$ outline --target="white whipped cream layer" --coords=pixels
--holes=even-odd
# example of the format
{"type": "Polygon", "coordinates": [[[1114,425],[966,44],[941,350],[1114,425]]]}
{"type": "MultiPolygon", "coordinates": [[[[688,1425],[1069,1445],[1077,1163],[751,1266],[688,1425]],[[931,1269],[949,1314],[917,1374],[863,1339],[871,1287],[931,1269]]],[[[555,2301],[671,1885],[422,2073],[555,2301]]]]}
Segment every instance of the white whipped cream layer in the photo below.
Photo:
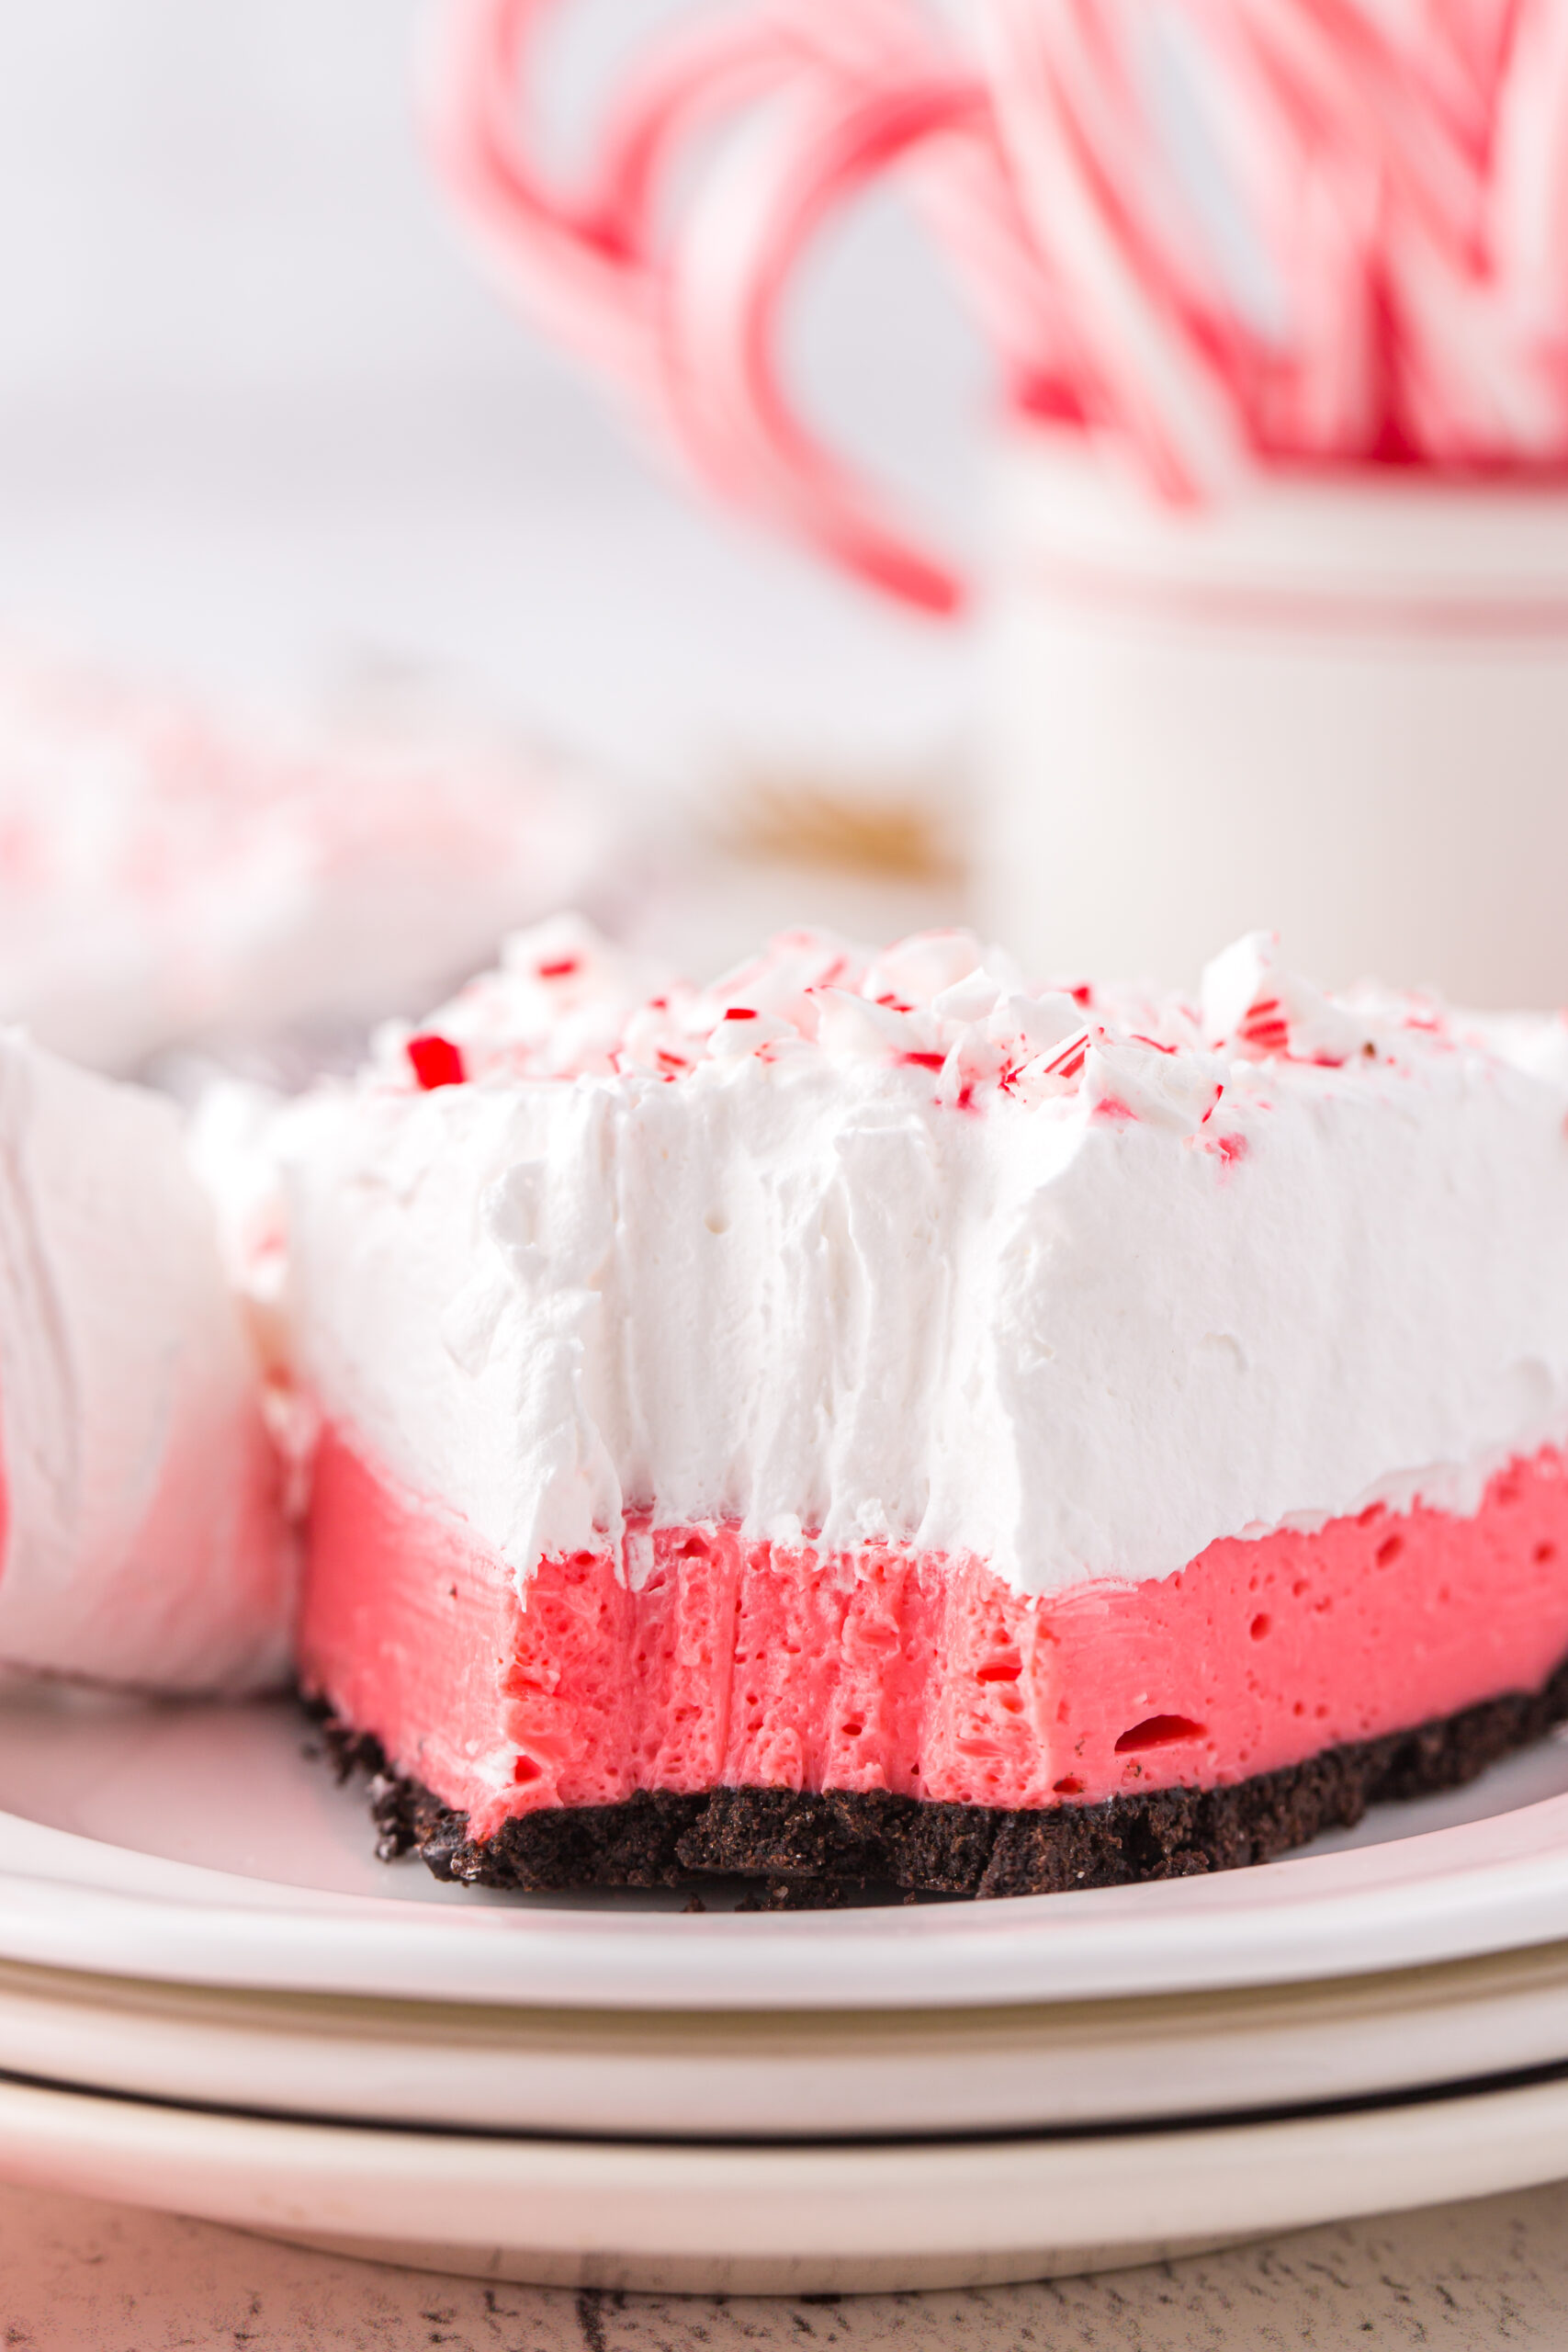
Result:
{"type": "Polygon", "coordinates": [[[293,1574],[255,1359],[220,1259],[211,1205],[188,1167],[178,1114],[162,1098],[77,1070],[8,1032],[0,1036],[0,1665],[168,1691],[267,1687],[285,1674],[293,1574]]]}
{"type": "Polygon", "coordinates": [[[1471,1508],[1493,1464],[1568,1432],[1568,1029],[1557,1016],[1483,1023],[1413,998],[1329,999],[1278,970],[1269,941],[1246,940],[1210,967],[1202,1002],[1034,986],[962,933],[931,935],[878,956],[797,936],[706,993],[650,978],[565,921],[512,942],[503,970],[473,984],[414,1039],[389,1031],[369,1073],[288,1106],[273,1127],[287,1228],[288,1306],[299,1374],[318,1407],[407,1486],[458,1510],[523,1578],[544,1554],[618,1543],[627,1524],[738,1519],[753,1536],[838,1546],[881,1535],[981,1558],[1022,1590],[1170,1574],[1216,1539],[1355,1511],[1375,1497],[1471,1508]]]}

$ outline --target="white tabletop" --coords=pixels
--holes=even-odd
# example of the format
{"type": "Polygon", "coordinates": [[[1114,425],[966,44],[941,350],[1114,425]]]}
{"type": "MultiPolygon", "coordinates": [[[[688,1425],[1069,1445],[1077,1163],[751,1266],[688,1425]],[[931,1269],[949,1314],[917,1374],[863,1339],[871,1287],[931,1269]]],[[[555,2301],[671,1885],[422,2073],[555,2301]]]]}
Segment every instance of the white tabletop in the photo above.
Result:
{"type": "Polygon", "coordinates": [[[856,2347],[856,2352],[1258,2352],[1265,2345],[1343,2352],[1364,2346],[1438,2345],[1461,2352],[1504,2345],[1568,2347],[1568,2183],[1523,2194],[1314,2231],[1156,2267],[1053,2283],[958,2293],[793,2301],[585,2294],[436,2277],[299,2250],[216,2227],[21,2188],[0,2186],[0,2341],[28,2352],[159,2352],[231,2346],[246,2352],[727,2352],[727,2347],[856,2347]]]}

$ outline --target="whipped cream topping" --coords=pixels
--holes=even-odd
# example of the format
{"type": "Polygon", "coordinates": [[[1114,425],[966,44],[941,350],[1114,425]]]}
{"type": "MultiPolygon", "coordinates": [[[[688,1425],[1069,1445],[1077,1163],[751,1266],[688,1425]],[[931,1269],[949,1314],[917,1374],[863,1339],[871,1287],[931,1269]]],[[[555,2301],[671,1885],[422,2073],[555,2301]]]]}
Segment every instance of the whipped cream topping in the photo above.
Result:
{"type": "Polygon", "coordinates": [[[180,1120],[171,1105],[151,1093],[103,1080],[36,1048],[13,1031],[0,1036],[0,1664],[39,1671],[169,1690],[266,1687],[285,1674],[293,1570],[253,1351],[220,1259],[211,1207],[187,1163],[180,1120]]]}
{"type": "Polygon", "coordinates": [[[602,876],[609,850],[605,819],[580,781],[489,742],[285,738],[236,726],[179,698],[14,655],[0,655],[0,1021],[24,1022],[41,1043],[103,1069],[126,1070],[170,1044],[270,1035],[296,1024],[358,1026],[419,1002],[493,951],[507,929],[602,876]]]}
{"type": "Polygon", "coordinates": [[[1329,998],[1282,968],[1271,940],[1250,937],[1210,966],[1198,1004],[1148,991],[1036,984],[964,933],[930,933],[881,953],[795,933],[705,991],[646,970],[566,918],[512,940],[502,960],[419,1029],[387,1028],[365,1075],[288,1105],[276,1121],[295,1368],[317,1407],[412,1489],[460,1514],[525,1578],[544,1554],[623,1546],[634,1576],[647,1522],[738,1519],[750,1534],[837,1549],[881,1536],[982,1559],[1022,1590],[1170,1574],[1219,1537],[1345,1514],[1378,1498],[1472,1508],[1491,1465],[1568,1431],[1568,1029],[1557,1016],[1486,1022],[1383,992],[1329,998]]]}

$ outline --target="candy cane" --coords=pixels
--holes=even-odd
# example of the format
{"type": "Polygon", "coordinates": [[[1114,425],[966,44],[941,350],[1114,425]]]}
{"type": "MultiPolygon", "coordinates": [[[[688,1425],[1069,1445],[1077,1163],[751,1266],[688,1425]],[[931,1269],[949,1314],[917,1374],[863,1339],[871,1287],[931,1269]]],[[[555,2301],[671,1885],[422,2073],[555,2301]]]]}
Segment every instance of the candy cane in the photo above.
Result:
{"type": "Polygon", "coordinates": [[[775,365],[774,329],[778,302],[800,254],[829,209],[910,147],[941,133],[965,133],[987,118],[987,100],[976,86],[951,78],[867,97],[858,106],[816,104],[806,96],[732,153],[696,208],[671,267],[665,329],[671,390],[688,447],[705,455],[709,471],[730,476],[759,504],[862,576],[915,605],[940,613],[957,609],[964,593],[951,568],[927,554],[890,520],[875,493],[858,485],[803,426],[791,405],[775,365]]]}
{"type": "Polygon", "coordinates": [[[455,0],[444,19],[426,113],[437,165],[499,280],[578,354],[613,376],[643,383],[656,379],[649,343],[645,285],[613,242],[547,184],[532,165],[518,123],[519,89],[548,0],[455,0]]]}
{"type": "Polygon", "coordinates": [[[1416,41],[1412,30],[1428,13],[1414,9],[1402,44],[1352,0],[1231,0],[1227,12],[1239,24],[1281,103],[1307,127],[1331,181],[1376,175],[1376,219],[1359,275],[1359,299],[1382,309],[1381,403],[1407,439],[1434,458],[1460,458],[1502,442],[1534,448],[1551,428],[1537,387],[1511,362],[1495,326],[1495,291],[1486,269],[1484,142],[1476,137],[1477,97],[1440,40],[1416,41]]]}
{"type": "Polygon", "coordinates": [[[438,157],[449,185],[509,288],[581,355],[625,384],[697,472],[911,602],[953,610],[960,586],[795,417],[774,346],[781,291],[830,209],[895,163],[953,262],[1021,404],[1117,432],[1170,495],[1210,496],[1261,461],[1392,456],[1435,465],[1560,464],[1568,459],[1568,0],[968,0],[977,49],[918,0],[778,0],[680,27],[637,58],[604,124],[584,183],[569,199],[536,171],[523,122],[542,0],[447,0],[436,123],[438,157]],[[1201,119],[1208,191],[1158,105],[1160,40],[1201,119]]]}

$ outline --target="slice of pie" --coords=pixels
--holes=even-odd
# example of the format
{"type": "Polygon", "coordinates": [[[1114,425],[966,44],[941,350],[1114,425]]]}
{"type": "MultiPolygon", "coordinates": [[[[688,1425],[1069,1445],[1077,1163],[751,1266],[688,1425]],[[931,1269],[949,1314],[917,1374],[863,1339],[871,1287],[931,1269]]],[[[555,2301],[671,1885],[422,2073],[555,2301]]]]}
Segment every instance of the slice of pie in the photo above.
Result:
{"type": "Polygon", "coordinates": [[[293,1105],[279,1126],[298,1376],[321,1419],[299,1652],[304,1685],[380,1763],[383,1828],[449,1875],[491,1884],[659,1883],[740,1871],[788,1903],[879,1880],[921,1891],[1024,1893],[1200,1871],[1266,1858],[1381,1799],[1462,1779],[1568,1707],[1568,1028],[1559,1017],[1479,1018],[1381,993],[1330,999],[1279,969],[1271,941],[1247,939],[1209,967],[1200,1004],[1077,985],[1040,988],[964,933],[927,934],[877,956],[800,933],[702,992],[640,974],[574,922],[529,933],[418,1034],[388,1034],[365,1077],[293,1105]]]}

